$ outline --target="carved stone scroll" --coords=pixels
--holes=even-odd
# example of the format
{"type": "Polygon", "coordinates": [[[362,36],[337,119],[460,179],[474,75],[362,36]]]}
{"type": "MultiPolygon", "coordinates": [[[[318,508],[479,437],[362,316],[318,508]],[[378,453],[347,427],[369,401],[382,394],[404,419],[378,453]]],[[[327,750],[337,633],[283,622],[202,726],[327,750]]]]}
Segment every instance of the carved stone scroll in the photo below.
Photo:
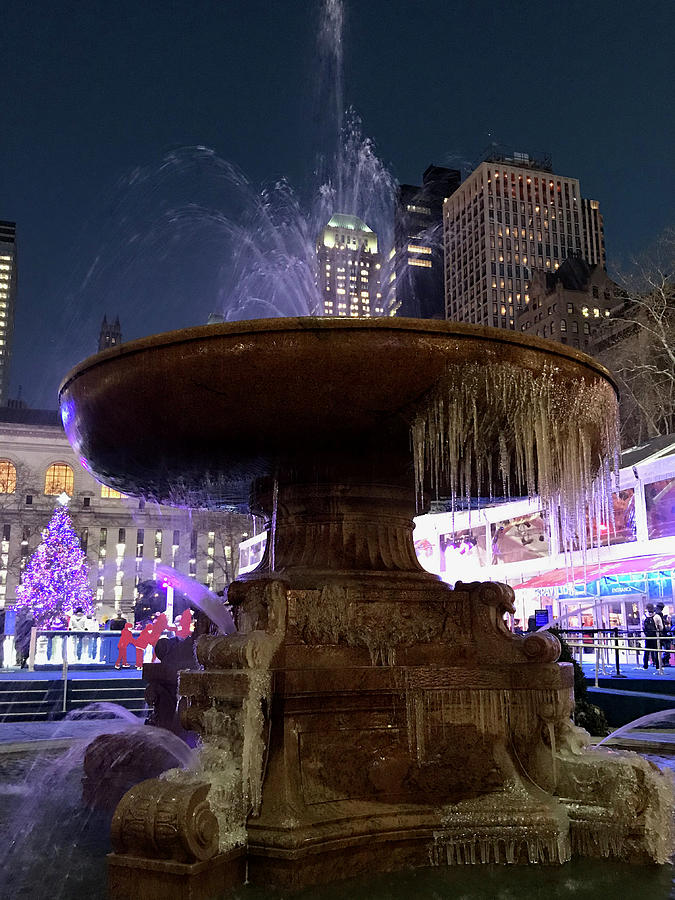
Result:
{"type": "Polygon", "coordinates": [[[219,838],[218,823],[207,800],[210,785],[203,783],[184,784],[151,779],[134,786],[122,798],[113,817],[111,834],[114,853],[135,857],[154,859],[171,859],[179,862],[190,863],[209,859],[217,854],[219,838]]]}

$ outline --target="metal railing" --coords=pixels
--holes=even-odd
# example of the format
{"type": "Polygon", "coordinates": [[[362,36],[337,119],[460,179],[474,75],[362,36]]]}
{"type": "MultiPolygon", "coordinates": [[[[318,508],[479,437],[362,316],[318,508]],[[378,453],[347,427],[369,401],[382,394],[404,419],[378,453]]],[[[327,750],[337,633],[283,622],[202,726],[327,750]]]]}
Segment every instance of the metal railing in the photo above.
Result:
{"type": "MultiPolygon", "coordinates": [[[[38,629],[34,627],[31,631],[28,652],[25,657],[21,654],[29,671],[34,671],[36,666],[86,665],[103,668],[113,666],[117,658],[121,631],[105,630],[94,631],[80,630],[38,629]]],[[[0,657],[0,671],[4,668],[13,668],[21,663],[17,658],[17,649],[15,644],[14,635],[0,635],[3,651],[0,657]]],[[[173,636],[175,629],[167,628],[161,636],[173,636]]],[[[142,630],[139,626],[131,632],[136,639],[142,630]]],[[[152,643],[148,649],[144,647],[145,656],[150,657],[152,653],[152,643]]],[[[134,645],[130,645],[129,653],[133,653],[134,645]]]]}
{"type": "Polygon", "coordinates": [[[577,662],[583,666],[585,652],[592,651],[594,655],[595,687],[599,686],[599,675],[617,678],[627,677],[621,670],[621,666],[630,665],[630,658],[634,653],[636,665],[640,665],[641,660],[655,656],[657,673],[663,676],[664,670],[663,657],[675,651],[675,636],[661,635],[646,637],[635,631],[621,631],[617,628],[612,629],[566,629],[561,631],[577,662]]]}

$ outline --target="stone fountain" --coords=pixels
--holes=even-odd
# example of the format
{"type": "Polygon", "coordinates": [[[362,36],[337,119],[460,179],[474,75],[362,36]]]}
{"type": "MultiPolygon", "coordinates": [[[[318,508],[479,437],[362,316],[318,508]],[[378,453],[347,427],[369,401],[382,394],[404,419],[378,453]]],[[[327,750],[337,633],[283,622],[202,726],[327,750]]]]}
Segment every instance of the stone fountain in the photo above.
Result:
{"type": "Polygon", "coordinates": [[[196,768],[144,782],[127,792],[114,814],[110,882],[114,897],[209,897],[243,880],[292,888],[369,872],[435,864],[564,862],[574,853],[662,863],[671,851],[669,790],[658,770],[634,754],[605,754],[587,749],[587,736],[572,724],[573,668],[556,662],[560,644],[550,634],[511,635],[503,617],[514,609],[512,589],[495,583],[456,584],[454,591],[419,566],[412,541],[413,517],[433,488],[458,498],[507,486],[535,492],[565,509],[560,528],[585,522],[586,502],[607,501],[607,460],[614,448],[616,396],[609,374],[592,359],[559,344],[475,326],[401,319],[353,320],[302,318],[227,323],[165,334],[121,345],[84,361],[67,376],[59,392],[64,426],[80,459],[102,482],[127,493],[190,506],[246,504],[270,523],[266,555],[259,569],[231,584],[227,598],[235,613],[236,634],[200,637],[196,651],[202,670],[181,673],[179,691],[183,726],[202,735],[196,768]]]}

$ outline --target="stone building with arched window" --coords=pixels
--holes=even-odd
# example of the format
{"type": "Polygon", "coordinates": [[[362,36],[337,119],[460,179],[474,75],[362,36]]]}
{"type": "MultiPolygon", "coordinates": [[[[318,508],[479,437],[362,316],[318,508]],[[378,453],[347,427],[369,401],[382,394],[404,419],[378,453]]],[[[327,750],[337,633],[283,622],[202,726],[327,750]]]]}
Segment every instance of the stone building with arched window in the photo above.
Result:
{"type": "Polygon", "coordinates": [[[219,592],[237,575],[239,543],[254,532],[250,517],[234,513],[176,509],[125,496],[99,483],[83,468],[68,443],[57,411],[2,407],[0,411],[0,608],[12,605],[27,561],[37,546],[60,495],[69,495],[69,510],[89,564],[91,582],[100,618],[111,615],[115,609],[131,612],[139,582],[153,578],[158,563],[167,564],[219,592]]]}

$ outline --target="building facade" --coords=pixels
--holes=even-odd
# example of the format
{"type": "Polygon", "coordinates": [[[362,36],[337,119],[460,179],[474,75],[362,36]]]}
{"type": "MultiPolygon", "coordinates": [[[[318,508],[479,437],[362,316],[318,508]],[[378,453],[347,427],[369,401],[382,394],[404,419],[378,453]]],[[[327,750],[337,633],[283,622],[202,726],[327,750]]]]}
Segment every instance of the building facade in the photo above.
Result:
{"type": "Polygon", "coordinates": [[[113,322],[107,322],[107,315],[104,315],[99,336],[98,349],[99,352],[122,343],[122,337],[121,328],[118,315],[113,322]]]}
{"type": "Polygon", "coordinates": [[[607,276],[606,270],[599,264],[591,265],[582,257],[570,257],[554,272],[535,270],[529,288],[530,300],[516,315],[517,329],[525,333],[555,340],[594,355],[610,335],[614,334],[613,317],[624,301],[625,292],[607,276]]]}
{"type": "Polygon", "coordinates": [[[10,368],[18,278],[16,234],[16,226],[15,222],[0,221],[0,406],[7,404],[9,393],[9,384],[10,368]]]}
{"type": "Polygon", "coordinates": [[[445,318],[445,294],[443,260],[443,202],[460,186],[461,174],[459,170],[430,165],[422,175],[422,185],[403,184],[399,186],[396,199],[394,229],[394,262],[396,303],[397,315],[424,318],[445,318]]]}
{"type": "Polygon", "coordinates": [[[599,265],[606,270],[606,260],[604,230],[604,221],[599,209],[599,201],[582,197],[582,207],[583,237],[582,256],[592,265],[599,265]]]}
{"type": "Polygon", "coordinates": [[[317,242],[317,282],[323,306],[320,314],[325,316],[346,317],[369,317],[384,313],[381,286],[381,258],[378,251],[377,234],[356,216],[334,214],[321,233],[317,242]]]}
{"type": "Polygon", "coordinates": [[[61,493],[69,494],[69,511],[87,557],[91,586],[95,597],[99,618],[111,615],[116,608],[128,613],[132,610],[138,584],[154,577],[158,563],[168,565],[219,592],[237,575],[240,542],[253,532],[252,518],[234,513],[176,509],[125,496],[99,483],[80,465],[65,435],[57,412],[3,407],[0,414],[0,607],[13,604],[25,564],[36,548],[61,493]]]}
{"type": "Polygon", "coordinates": [[[534,271],[555,272],[566,258],[582,254],[587,244],[584,228],[583,206],[578,179],[554,174],[549,158],[535,159],[524,153],[503,154],[491,153],[444,203],[445,282],[446,318],[515,330],[517,313],[530,303],[530,286],[534,271]]]}

